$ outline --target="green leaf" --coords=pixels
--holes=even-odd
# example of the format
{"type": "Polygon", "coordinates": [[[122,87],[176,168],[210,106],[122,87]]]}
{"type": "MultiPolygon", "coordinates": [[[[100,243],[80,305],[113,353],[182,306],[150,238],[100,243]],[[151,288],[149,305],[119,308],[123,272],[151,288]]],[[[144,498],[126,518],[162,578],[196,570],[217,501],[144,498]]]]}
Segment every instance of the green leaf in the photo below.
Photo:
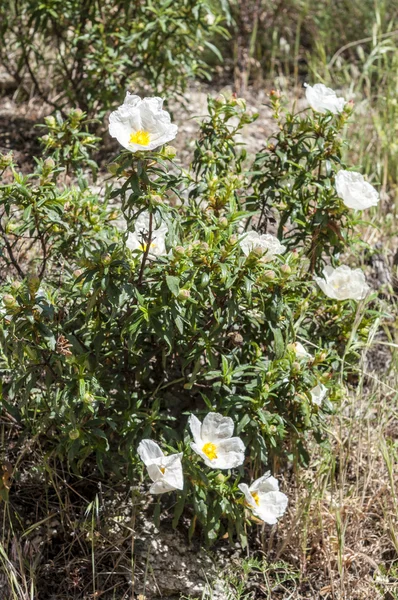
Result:
{"type": "Polygon", "coordinates": [[[166,282],[168,287],[172,294],[176,297],[179,295],[180,290],[179,286],[180,280],[177,276],[166,275],[166,282]]]}

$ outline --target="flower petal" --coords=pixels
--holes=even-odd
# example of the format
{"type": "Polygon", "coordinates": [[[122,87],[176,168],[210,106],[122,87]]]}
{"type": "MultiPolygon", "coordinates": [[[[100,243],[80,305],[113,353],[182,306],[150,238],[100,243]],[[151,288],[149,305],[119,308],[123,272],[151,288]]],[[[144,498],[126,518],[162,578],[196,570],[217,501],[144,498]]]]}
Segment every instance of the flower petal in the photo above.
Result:
{"type": "Polygon", "coordinates": [[[199,445],[195,443],[190,443],[191,447],[194,451],[197,454],[201,457],[207,466],[211,468],[215,468],[214,465],[214,461],[211,461],[208,457],[201,449],[203,445],[203,444],[200,439],[199,441],[199,445]]]}
{"type": "Polygon", "coordinates": [[[259,493],[259,506],[253,509],[253,513],[265,522],[271,525],[275,524],[278,518],[284,514],[288,504],[288,499],[286,495],[278,491],[273,491],[265,494],[259,493]]]}
{"type": "Polygon", "coordinates": [[[188,424],[191,430],[192,435],[194,439],[195,444],[196,444],[201,447],[201,429],[202,425],[198,418],[195,415],[191,414],[188,420],[188,424]]]}
{"type": "Polygon", "coordinates": [[[212,468],[225,469],[230,469],[235,468],[243,464],[245,457],[245,447],[242,440],[236,437],[231,438],[219,441],[216,448],[217,458],[210,461],[212,468]]]}
{"type": "Polygon", "coordinates": [[[172,491],[176,488],[169,484],[164,478],[153,483],[150,488],[149,491],[150,494],[160,494],[172,491]]]}
{"type": "Polygon", "coordinates": [[[279,491],[279,484],[277,480],[267,472],[261,477],[254,481],[250,487],[250,492],[256,492],[267,493],[273,491],[279,491]]]}
{"type": "Polygon", "coordinates": [[[352,171],[340,170],[337,174],[335,180],[336,190],[338,195],[347,207],[358,210],[363,210],[378,204],[379,200],[379,195],[375,188],[367,182],[365,180],[361,173],[352,171]]]}
{"type": "Polygon", "coordinates": [[[219,440],[224,440],[229,438],[233,435],[234,427],[234,422],[230,417],[226,417],[218,413],[208,413],[204,419],[201,430],[201,439],[205,442],[209,441],[215,443],[219,440]]]}
{"type": "Polygon", "coordinates": [[[307,100],[312,108],[316,111],[324,114],[329,111],[335,114],[341,113],[343,110],[346,102],[344,98],[338,98],[333,89],[327,87],[323,84],[316,84],[311,86],[305,83],[306,92],[305,92],[307,100]]]}
{"type": "Polygon", "coordinates": [[[137,451],[141,459],[144,463],[147,466],[153,463],[156,459],[164,456],[164,455],[158,444],[152,440],[145,439],[140,442],[137,451]]]}
{"type": "Polygon", "coordinates": [[[245,497],[245,499],[248,505],[252,507],[256,507],[257,506],[247,484],[242,483],[238,485],[238,487],[243,493],[245,497]]]}
{"type": "Polygon", "coordinates": [[[173,489],[177,489],[182,490],[184,486],[183,473],[181,460],[182,458],[182,453],[178,453],[165,457],[163,464],[165,468],[164,477],[165,482],[173,489]]]}
{"type": "Polygon", "coordinates": [[[318,406],[321,406],[324,399],[326,395],[328,390],[327,389],[323,384],[318,384],[318,385],[314,387],[311,391],[311,396],[312,402],[318,406]]]}

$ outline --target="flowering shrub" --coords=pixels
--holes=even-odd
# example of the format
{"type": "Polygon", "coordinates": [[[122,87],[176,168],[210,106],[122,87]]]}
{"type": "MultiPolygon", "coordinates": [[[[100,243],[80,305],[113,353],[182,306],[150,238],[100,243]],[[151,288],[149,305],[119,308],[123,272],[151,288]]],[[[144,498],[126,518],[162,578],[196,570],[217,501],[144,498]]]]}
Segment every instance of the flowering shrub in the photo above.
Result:
{"type": "Polygon", "coordinates": [[[358,350],[373,315],[366,307],[371,295],[361,270],[338,265],[341,252],[355,242],[352,233],[359,217],[336,192],[336,174],[340,169],[341,130],[353,108],[348,104],[338,115],[309,111],[296,115],[283,110],[279,93],[271,95],[278,131],[251,164],[234,136],[257,117],[246,113],[244,100],[221,97],[209,99],[209,116],[203,121],[191,169],[181,171],[169,142],[178,132],[157,98],[142,100],[128,94],[125,104],[110,116],[111,132],[122,143],[121,153],[111,166],[104,198],[90,188],[86,173],[94,168],[89,151],[96,141],[85,132],[84,113],[73,111],[67,119],[46,120],[49,130],[42,140],[48,155],[30,176],[21,176],[9,155],[0,158],[4,181],[0,189],[3,270],[0,368],[3,382],[2,405],[21,425],[24,435],[40,436],[50,452],[67,459],[77,470],[95,458],[99,471],[127,475],[136,486],[145,464],[152,485],[144,481],[141,489],[153,494],[173,493],[175,526],[183,513],[191,516],[191,536],[199,524],[209,541],[226,533],[245,542],[245,520],[253,518],[272,524],[284,513],[288,501],[275,478],[288,461],[306,463],[309,437],[326,444],[325,421],[342,395],[344,378],[355,368],[358,350]],[[76,186],[65,175],[78,169],[76,186]],[[276,234],[269,232],[271,217],[277,221],[276,234]]]}

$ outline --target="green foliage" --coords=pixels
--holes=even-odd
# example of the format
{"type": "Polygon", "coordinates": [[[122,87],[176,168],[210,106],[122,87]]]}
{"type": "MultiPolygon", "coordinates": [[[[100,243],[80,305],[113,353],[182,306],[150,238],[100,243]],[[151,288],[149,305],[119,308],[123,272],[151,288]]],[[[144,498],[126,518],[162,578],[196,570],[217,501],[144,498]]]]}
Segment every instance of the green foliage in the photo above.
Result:
{"type": "Polygon", "coordinates": [[[2,157],[1,167],[8,181],[0,187],[2,259],[9,272],[2,283],[3,302],[0,337],[1,406],[21,425],[22,435],[41,436],[49,452],[66,457],[76,471],[94,454],[101,472],[127,473],[134,482],[142,468],[135,449],[144,437],[158,441],[167,452],[182,451],[185,485],[175,504],[174,526],[184,512],[192,515],[190,536],[199,525],[209,541],[227,533],[245,543],[245,513],[243,499],[237,485],[261,475],[268,465],[275,470],[289,461],[307,463],[307,443],[310,436],[325,444],[325,421],[343,392],[342,384],[358,360],[358,350],[373,316],[370,311],[351,300],[338,302],[323,295],[313,281],[313,274],[331,254],[335,263],[342,248],[352,243],[349,232],[353,221],[334,192],[333,179],[341,148],[339,132],[345,117],[277,114],[279,132],[250,166],[235,137],[242,127],[255,119],[247,114],[243,100],[221,96],[209,100],[209,117],[203,122],[191,170],[183,171],[173,162],[174,150],[168,146],[152,152],[122,152],[110,169],[112,179],[102,196],[90,189],[85,172],[94,167],[88,151],[96,141],[84,132],[84,115],[73,110],[65,121],[60,116],[46,121],[50,131],[43,140],[49,154],[29,177],[20,175],[10,156],[2,157]],[[191,412],[201,417],[212,410],[231,417],[246,446],[246,463],[233,473],[209,470],[191,448],[187,420],[191,412]],[[264,231],[264,209],[271,203],[280,224],[279,235],[288,252],[269,261],[255,250],[245,256],[240,243],[249,227],[264,231]],[[311,390],[320,383],[327,385],[328,396],[319,407],[312,399],[311,390]],[[166,252],[153,253],[160,244],[160,224],[167,224],[166,252]],[[316,250],[316,260],[308,259],[308,245],[315,236],[322,242],[316,250]],[[312,357],[298,357],[293,343],[301,340],[312,357]],[[137,233],[134,226],[147,214],[148,228],[137,233]],[[78,185],[72,185],[66,174],[76,172],[78,185]],[[326,224],[331,221],[343,232],[340,237],[326,224]],[[133,236],[141,242],[130,250],[133,236]]]}
{"type": "Polygon", "coordinates": [[[108,109],[124,86],[136,90],[149,86],[152,94],[183,91],[188,77],[207,77],[209,73],[202,56],[205,47],[218,54],[210,40],[214,34],[226,35],[208,0],[127,0],[96,2],[89,0],[48,0],[44,2],[7,0],[0,5],[0,60],[19,85],[28,89],[29,81],[36,93],[56,108],[63,109],[69,105],[78,105],[82,110],[97,114],[108,109]]]}
{"type": "Polygon", "coordinates": [[[270,93],[274,116],[280,129],[266,149],[258,154],[255,161],[252,180],[254,191],[253,200],[254,208],[261,208],[259,227],[265,224],[275,209],[282,215],[278,222],[278,237],[282,238],[289,249],[302,247],[311,260],[311,272],[320,271],[326,257],[332,257],[342,252],[351,238],[354,227],[359,221],[352,211],[346,207],[336,195],[334,184],[334,176],[339,166],[345,168],[341,163],[341,141],[339,135],[344,127],[351,112],[350,104],[337,118],[329,112],[320,116],[315,123],[310,113],[305,116],[284,114],[278,92],[270,93]],[[286,231],[286,224],[290,224],[286,231]]]}

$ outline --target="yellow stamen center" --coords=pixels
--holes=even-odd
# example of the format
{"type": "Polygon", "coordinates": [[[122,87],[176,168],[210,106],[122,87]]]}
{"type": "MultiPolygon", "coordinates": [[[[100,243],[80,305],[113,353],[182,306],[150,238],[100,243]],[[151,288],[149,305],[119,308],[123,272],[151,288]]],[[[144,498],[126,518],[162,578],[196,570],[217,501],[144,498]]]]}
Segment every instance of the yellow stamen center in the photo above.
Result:
{"type": "MultiPolygon", "coordinates": [[[[139,246],[141,251],[144,252],[145,252],[147,248],[147,244],[140,244],[139,246]]],[[[151,242],[150,247],[150,249],[156,248],[156,244],[155,242],[151,242]]]]}
{"type": "Polygon", "coordinates": [[[149,144],[150,140],[150,136],[149,132],[143,130],[139,130],[135,132],[133,132],[130,136],[130,144],[135,144],[139,145],[146,146],[149,144]]]}
{"type": "Polygon", "coordinates": [[[165,467],[160,466],[159,468],[162,474],[164,474],[166,469],[165,467]]]}
{"type": "Polygon", "coordinates": [[[253,492],[255,493],[252,493],[252,496],[257,506],[259,506],[260,501],[259,500],[259,496],[257,492],[253,492]]]}
{"type": "Polygon", "coordinates": [[[214,443],[208,442],[203,446],[202,450],[205,455],[211,460],[216,459],[217,457],[216,449],[216,445],[214,443]]]}

